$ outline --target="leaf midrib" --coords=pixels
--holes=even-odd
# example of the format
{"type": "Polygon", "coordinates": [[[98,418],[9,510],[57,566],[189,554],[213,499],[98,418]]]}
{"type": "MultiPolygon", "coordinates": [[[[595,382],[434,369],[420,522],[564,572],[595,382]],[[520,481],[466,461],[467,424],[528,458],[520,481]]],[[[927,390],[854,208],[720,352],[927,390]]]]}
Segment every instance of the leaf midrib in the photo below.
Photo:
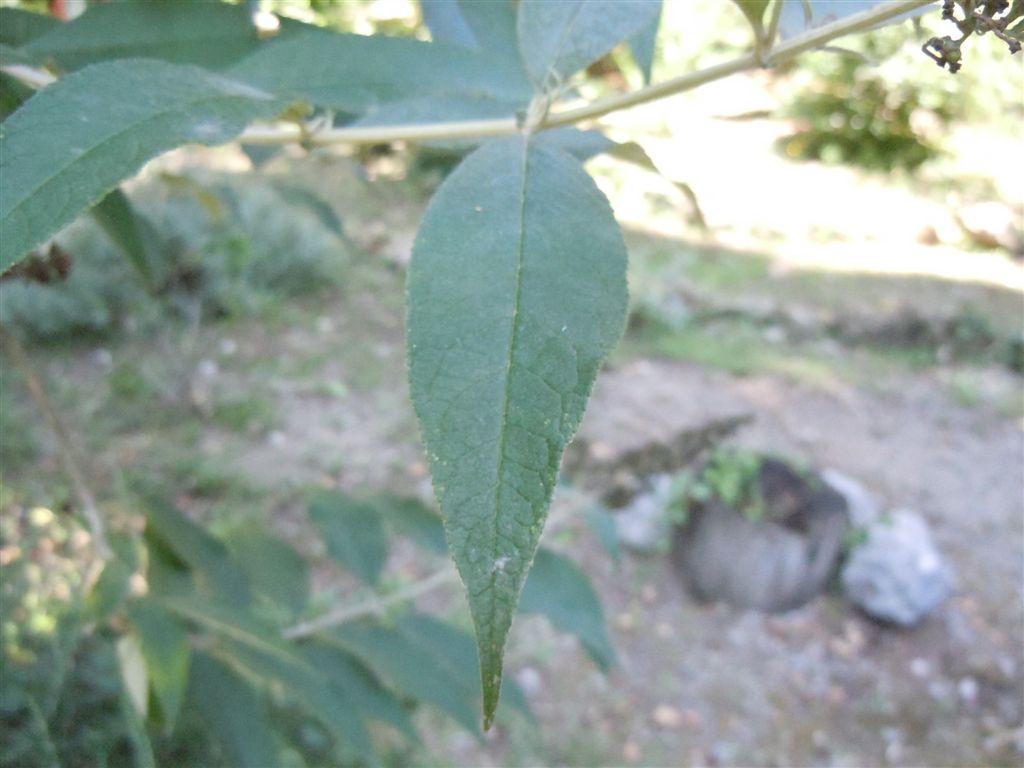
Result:
{"type": "Polygon", "coordinates": [[[493,621],[493,606],[497,574],[493,567],[499,556],[498,547],[498,525],[500,496],[504,475],[506,430],[508,420],[513,357],[518,339],[518,318],[521,306],[522,272],[524,257],[526,193],[528,176],[530,137],[523,139],[522,170],[522,179],[518,197],[520,205],[515,283],[515,292],[503,393],[502,415],[500,423],[498,445],[499,452],[495,487],[494,510],[492,517],[493,543],[489,587],[492,607],[491,616],[493,621]]]}

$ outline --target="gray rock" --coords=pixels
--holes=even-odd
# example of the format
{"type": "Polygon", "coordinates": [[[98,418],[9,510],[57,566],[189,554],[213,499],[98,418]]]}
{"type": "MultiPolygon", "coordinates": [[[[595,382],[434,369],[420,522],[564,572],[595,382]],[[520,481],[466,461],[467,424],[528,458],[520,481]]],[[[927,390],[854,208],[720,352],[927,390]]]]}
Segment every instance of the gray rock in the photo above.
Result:
{"type": "Polygon", "coordinates": [[[866,527],[866,540],[852,551],[841,573],[841,581],[845,597],[872,617],[906,627],[915,625],[936,608],[949,596],[954,586],[954,571],[935,546],[924,518],[912,511],[899,510],[881,516],[866,527]]]}
{"type": "Polygon", "coordinates": [[[640,493],[626,506],[614,513],[616,533],[623,546],[642,554],[662,552],[668,548],[670,525],[667,509],[670,501],[671,478],[667,475],[657,475],[652,478],[649,491],[640,493]]]}
{"type": "Polygon", "coordinates": [[[821,479],[831,488],[845,499],[851,524],[857,527],[866,526],[878,518],[882,509],[880,500],[858,481],[834,468],[827,468],[821,472],[821,479]]]}

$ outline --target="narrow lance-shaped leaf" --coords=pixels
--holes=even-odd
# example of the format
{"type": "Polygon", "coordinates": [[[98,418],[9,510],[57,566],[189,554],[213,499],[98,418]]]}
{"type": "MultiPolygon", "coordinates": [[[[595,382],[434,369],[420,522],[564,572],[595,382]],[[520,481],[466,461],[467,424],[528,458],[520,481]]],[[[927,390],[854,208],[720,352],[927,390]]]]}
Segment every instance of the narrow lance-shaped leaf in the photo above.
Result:
{"type": "Polygon", "coordinates": [[[440,42],[444,42],[474,49],[479,49],[479,44],[473,31],[465,17],[460,4],[457,0],[420,0],[421,15],[431,34],[432,40],[440,42]]]}
{"type": "Polygon", "coordinates": [[[521,56],[531,81],[536,89],[543,92],[555,90],[575,73],[607,53],[618,44],[649,26],[660,14],[661,0],[522,0],[518,17],[518,34],[521,56]]]}
{"type": "Polygon", "coordinates": [[[286,105],[263,91],[192,67],[145,60],[126,60],[94,65],[71,75],[36,94],[0,125],[0,230],[0,273],[8,268],[120,183],[137,172],[146,161],[180,145],[191,143],[212,145],[226,142],[239,134],[251,120],[276,116],[286,105]]]}
{"type": "Polygon", "coordinates": [[[529,90],[526,76],[520,59],[517,36],[517,12],[512,0],[420,0],[425,22],[430,29],[434,40],[462,46],[485,53],[489,66],[505,74],[510,80],[524,85],[529,90]]]}
{"type": "Polygon", "coordinates": [[[59,26],[60,22],[54,17],[17,8],[5,7],[0,9],[0,44],[16,47],[22,46],[46,33],[55,27],[59,26]]]}
{"type": "Polygon", "coordinates": [[[369,584],[377,584],[386,561],[388,552],[387,535],[379,512],[372,503],[355,499],[339,493],[325,491],[316,495],[310,504],[308,512],[323,538],[328,554],[343,566],[369,584]]]}
{"type": "Polygon", "coordinates": [[[480,652],[485,726],[491,723],[498,700],[503,650],[516,605],[543,526],[563,450],[577,428],[599,366],[621,336],[627,303],[625,245],[608,203],[575,159],[538,139],[520,137],[488,143],[465,160],[435,195],[418,234],[408,280],[408,339],[412,398],[420,421],[451,551],[467,589],[480,652]]]}
{"type": "MultiPolygon", "coordinates": [[[[151,253],[155,236],[148,221],[135,210],[125,194],[116,188],[91,209],[92,216],[129,261],[147,287],[153,287],[153,260],[151,253]]],[[[0,73],[0,120],[5,119],[33,95],[36,91],[5,73],[0,73]]],[[[0,25],[6,22],[7,16],[0,13],[0,25]]],[[[40,16],[32,13],[19,12],[29,16],[40,16]]],[[[0,9],[1,12],[16,9],[0,9]]],[[[60,23],[52,19],[54,24],[60,23]]]]}
{"type": "Polygon", "coordinates": [[[771,0],[734,0],[739,9],[744,15],[751,26],[757,40],[760,40],[765,34],[764,21],[765,12],[771,0]]]}
{"type": "Polygon", "coordinates": [[[148,220],[135,210],[127,196],[120,189],[115,189],[91,209],[92,217],[121,251],[147,287],[153,288],[155,275],[153,263],[155,259],[153,253],[156,237],[148,220]]]}
{"type": "Polygon", "coordinates": [[[539,613],[546,616],[556,627],[576,635],[594,661],[604,670],[615,664],[616,654],[607,633],[601,602],[585,573],[565,556],[546,549],[540,549],[522,594],[521,609],[524,613],[539,613]]]}
{"type": "Polygon", "coordinates": [[[191,655],[187,635],[181,623],[152,601],[139,600],[134,602],[129,611],[130,620],[137,630],[142,654],[146,662],[150,686],[159,702],[165,733],[169,733],[172,729],[187,688],[190,659],[191,655]]]}
{"type": "Polygon", "coordinates": [[[192,666],[189,691],[190,696],[230,763],[241,768],[263,768],[279,764],[280,759],[266,708],[251,686],[223,662],[203,652],[195,652],[192,666]]]}
{"type": "Polygon", "coordinates": [[[645,83],[651,82],[658,33],[660,26],[662,5],[659,1],[659,12],[648,25],[630,37],[629,44],[631,52],[635,61],[641,70],[645,83]]]}
{"type": "Polygon", "coordinates": [[[92,63],[114,59],[141,57],[217,69],[226,67],[263,46],[271,45],[292,34],[318,28],[290,19],[281,19],[280,29],[273,39],[262,40],[249,11],[242,6],[216,2],[119,2],[92,4],[84,13],[67,23],[56,23],[45,34],[37,35],[22,50],[36,61],[53,61],[64,70],[74,70],[92,63]]]}
{"type": "MultiPolygon", "coordinates": [[[[780,20],[780,32],[782,37],[796,36],[808,28],[820,26],[857,13],[865,12],[875,7],[885,4],[888,0],[779,0],[783,3],[780,20]]],[[[901,22],[932,10],[931,6],[926,5],[893,17],[877,25],[875,29],[901,22]]],[[[766,2],[768,0],[744,0],[751,3],[766,2]]]]}
{"type": "Polygon", "coordinates": [[[376,35],[332,34],[318,32],[303,34],[267,47],[242,60],[229,70],[230,75],[266,90],[303,99],[319,106],[360,114],[373,107],[414,97],[471,96],[523,102],[529,99],[529,87],[520,71],[517,76],[496,65],[487,55],[457,46],[376,35]]]}

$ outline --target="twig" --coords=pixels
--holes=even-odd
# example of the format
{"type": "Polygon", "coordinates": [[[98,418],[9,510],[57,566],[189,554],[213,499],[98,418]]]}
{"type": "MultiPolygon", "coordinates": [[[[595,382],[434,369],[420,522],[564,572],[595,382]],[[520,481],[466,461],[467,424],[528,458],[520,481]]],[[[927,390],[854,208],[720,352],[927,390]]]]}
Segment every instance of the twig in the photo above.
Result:
{"type": "Polygon", "coordinates": [[[323,630],[364,616],[379,615],[388,607],[411,600],[446,584],[456,582],[458,578],[457,571],[449,565],[418,581],[383,597],[374,596],[369,599],[353,604],[340,606],[312,620],[299,623],[284,630],[282,634],[285,639],[293,640],[309,636],[323,630]]]}
{"type": "Polygon", "coordinates": [[[0,340],[9,352],[16,368],[22,373],[31,397],[56,437],[58,452],[65,471],[69,477],[82,514],[91,531],[96,553],[104,561],[112,555],[106,536],[104,521],[92,493],[75,457],[70,436],[51,401],[28,355],[15,334],[0,324],[0,340]]]}
{"type": "Polygon", "coordinates": [[[764,39],[769,47],[774,46],[778,34],[781,18],[781,13],[785,0],[776,0],[771,10],[771,14],[769,18],[769,24],[764,39]]]}
{"type": "MultiPolygon", "coordinates": [[[[338,606],[313,619],[293,625],[282,632],[283,637],[290,640],[299,639],[359,618],[383,614],[386,608],[414,599],[445,585],[457,583],[459,578],[456,570],[450,563],[426,577],[384,596],[376,595],[356,603],[338,606]]],[[[545,534],[549,536],[563,527],[571,520],[571,513],[577,509],[585,506],[593,500],[591,496],[583,492],[560,487],[559,492],[560,497],[568,497],[569,507],[559,512],[552,513],[545,528],[545,534]]]]}
{"type": "Polygon", "coordinates": [[[935,2],[935,0],[895,0],[889,3],[881,5],[805,32],[775,46],[766,54],[764,62],[760,61],[756,53],[747,54],[736,59],[643,88],[634,92],[603,99],[581,108],[553,114],[545,123],[545,127],[559,127],[597,118],[613,112],[684,92],[742,71],[764,66],[777,65],[808,51],[818,48],[837,38],[857,32],[868,30],[890,19],[935,2]]]}

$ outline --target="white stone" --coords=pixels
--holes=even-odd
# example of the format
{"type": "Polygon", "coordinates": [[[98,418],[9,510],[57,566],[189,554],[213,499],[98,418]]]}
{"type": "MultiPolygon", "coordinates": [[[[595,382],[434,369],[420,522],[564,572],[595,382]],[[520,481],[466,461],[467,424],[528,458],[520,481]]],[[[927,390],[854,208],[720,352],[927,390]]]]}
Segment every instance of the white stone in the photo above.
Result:
{"type": "Polygon", "coordinates": [[[954,589],[953,569],[936,549],[923,516],[907,510],[898,510],[882,515],[866,526],[867,540],[852,551],[841,573],[841,581],[845,597],[873,617],[902,626],[914,626],[942,603],[954,589]]]}
{"type": "Polygon", "coordinates": [[[637,495],[630,504],[614,513],[616,532],[620,542],[625,546],[640,553],[653,553],[667,549],[670,524],[667,512],[672,481],[668,475],[659,475],[652,479],[651,490],[637,495]]]}

